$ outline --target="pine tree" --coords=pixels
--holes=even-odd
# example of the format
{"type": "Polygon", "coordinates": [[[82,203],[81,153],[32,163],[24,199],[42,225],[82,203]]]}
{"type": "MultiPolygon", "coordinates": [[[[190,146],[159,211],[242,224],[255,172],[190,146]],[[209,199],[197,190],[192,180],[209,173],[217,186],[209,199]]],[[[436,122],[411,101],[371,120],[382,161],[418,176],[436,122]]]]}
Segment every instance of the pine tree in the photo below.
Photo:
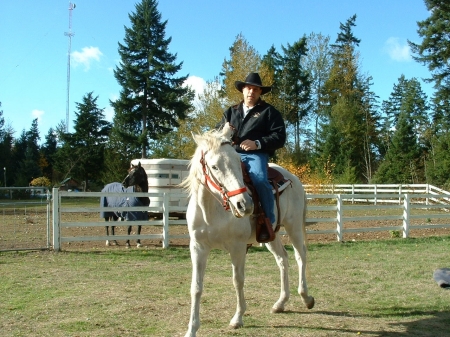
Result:
{"type": "Polygon", "coordinates": [[[426,6],[430,14],[428,18],[422,21],[417,22],[418,26],[418,34],[423,38],[422,42],[418,44],[408,41],[410,47],[414,54],[413,58],[417,61],[428,66],[428,68],[432,74],[431,80],[435,82],[435,87],[439,89],[450,77],[450,64],[448,61],[450,57],[450,42],[449,38],[450,28],[450,4],[448,1],[436,0],[424,0],[426,6]]]}
{"type": "Polygon", "coordinates": [[[40,158],[38,142],[40,138],[38,128],[38,123],[37,119],[33,119],[30,130],[25,132],[25,130],[22,131],[20,138],[14,141],[13,152],[13,161],[18,169],[15,170],[14,185],[17,186],[28,186],[32,179],[42,176],[42,173],[39,164],[40,158]]]}
{"type": "Polygon", "coordinates": [[[105,120],[104,113],[104,109],[100,109],[97,104],[98,96],[93,98],[93,93],[91,91],[83,97],[82,103],[76,102],[76,118],[74,121],[74,133],[70,134],[61,134],[60,136],[63,142],[63,146],[59,148],[56,154],[59,169],[65,172],[66,177],[70,174],[84,182],[84,188],[89,190],[89,184],[100,179],[103,170],[106,165],[104,158],[104,151],[108,138],[109,132],[111,127],[110,123],[105,120]]]}
{"type": "Polygon", "coordinates": [[[412,121],[406,111],[402,111],[399,115],[395,131],[392,137],[392,143],[388,150],[375,175],[375,182],[389,184],[403,184],[420,183],[423,179],[422,174],[423,170],[421,160],[421,152],[416,139],[412,121]]]}
{"type": "Polygon", "coordinates": [[[40,165],[43,175],[48,178],[51,182],[55,182],[54,177],[54,156],[57,150],[57,137],[54,129],[50,128],[45,138],[45,143],[41,146],[40,151],[40,165]]]}
{"type": "Polygon", "coordinates": [[[177,54],[172,54],[168,51],[171,38],[165,38],[165,28],[168,21],[161,21],[161,15],[157,8],[157,0],[143,0],[135,6],[135,13],[129,15],[131,27],[125,27],[125,36],[123,44],[119,43],[120,65],[116,67],[114,74],[118,82],[122,87],[119,99],[111,103],[115,110],[120,117],[116,119],[118,136],[124,141],[130,141],[141,148],[141,157],[146,158],[149,141],[169,132],[179,125],[178,120],[183,119],[190,105],[183,98],[187,95],[192,99],[192,93],[190,89],[182,86],[188,76],[174,77],[181,69],[183,63],[175,63],[177,54]]]}
{"type": "Polygon", "coordinates": [[[355,47],[359,45],[360,40],[354,37],[351,29],[355,24],[356,14],[347,21],[345,25],[341,24],[341,31],[332,50],[332,65],[329,76],[323,87],[320,104],[324,118],[321,124],[320,138],[315,164],[317,169],[324,167],[331,161],[335,170],[334,174],[343,182],[348,183],[352,181],[360,182],[370,180],[373,171],[372,164],[374,153],[373,138],[376,120],[374,105],[374,96],[370,89],[370,78],[365,78],[359,73],[358,56],[355,47]]]}

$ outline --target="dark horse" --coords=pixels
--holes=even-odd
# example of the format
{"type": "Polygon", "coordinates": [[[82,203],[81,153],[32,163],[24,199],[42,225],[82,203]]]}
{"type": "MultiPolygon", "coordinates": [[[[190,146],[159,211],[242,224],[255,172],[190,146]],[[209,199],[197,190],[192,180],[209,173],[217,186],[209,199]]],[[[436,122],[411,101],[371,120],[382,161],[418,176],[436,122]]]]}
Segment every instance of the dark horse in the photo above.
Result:
{"type": "MultiPolygon", "coordinates": [[[[148,181],[146,172],[140,163],[137,165],[132,165],[128,171],[128,174],[122,183],[114,182],[106,185],[101,192],[127,193],[140,192],[148,192],[148,181]]],[[[100,207],[128,207],[149,206],[151,200],[147,197],[136,197],[126,196],[122,197],[118,196],[102,196],[100,200],[100,207]]],[[[105,219],[105,221],[144,221],[148,220],[148,211],[104,211],[100,213],[100,217],[105,219]]],[[[109,236],[109,227],[111,227],[111,235],[114,236],[115,226],[105,226],[106,230],[106,235],[109,236]]],[[[137,235],[141,234],[141,225],[138,225],[137,235]]],[[[131,224],[128,228],[128,235],[130,235],[132,228],[131,224]]],[[[129,239],[126,242],[126,248],[130,247],[129,239]]],[[[137,247],[141,246],[139,238],[137,241],[137,247]]],[[[107,240],[105,245],[110,245],[109,239],[107,240]]],[[[113,239],[112,243],[117,245],[117,241],[113,239]]]]}

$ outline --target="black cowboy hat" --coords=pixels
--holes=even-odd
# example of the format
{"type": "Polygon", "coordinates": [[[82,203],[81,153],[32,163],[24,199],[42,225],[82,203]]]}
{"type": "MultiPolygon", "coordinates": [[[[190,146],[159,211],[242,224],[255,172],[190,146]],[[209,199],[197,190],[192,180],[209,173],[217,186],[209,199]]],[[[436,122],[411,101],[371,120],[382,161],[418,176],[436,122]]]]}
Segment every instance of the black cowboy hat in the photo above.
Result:
{"type": "Polygon", "coordinates": [[[263,95],[271,91],[271,86],[263,86],[262,83],[261,79],[258,73],[250,73],[246,78],[244,82],[240,81],[235,81],[235,86],[238,91],[242,92],[244,86],[246,85],[250,85],[260,87],[262,90],[261,95],[263,95]]]}

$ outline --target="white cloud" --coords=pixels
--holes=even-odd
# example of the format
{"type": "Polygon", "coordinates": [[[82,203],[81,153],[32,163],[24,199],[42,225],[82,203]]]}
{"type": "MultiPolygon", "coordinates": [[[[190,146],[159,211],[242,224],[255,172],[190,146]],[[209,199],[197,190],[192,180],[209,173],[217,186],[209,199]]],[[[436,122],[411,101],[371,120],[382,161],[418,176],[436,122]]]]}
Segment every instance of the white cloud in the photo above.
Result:
{"type": "Polygon", "coordinates": [[[406,61],[411,61],[412,59],[409,46],[406,42],[402,44],[399,38],[394,37],[390,37],[385,43],[384,49],[389,55],[393,60],[401,62],[406,61]]]}
{"type": "Polygon", "coordinates": [[[34,119],[38,118],[38,125],[41,120],[42,116],[44,115],[44,111],[36,109],[32,110],[31,114],[33,118],[34,119]]]}
{"type": "Polygon", "coordinates": [[[202,78],[195,76],[189,76],[185,82],[184,81],[183,86],[190,86],[196,93],[196,99],[198,99],[199,94],[203,94],[203,91],[206,86],[206,81],[202,78]]]}
{"type": "Polygon", "coordinates": [[[101,56],[104,54],[99,50],[99,48],[98,47],[94,47],[90,46],[92,47],[84,47],[81,52],[77,51],[72,52],[71,54],[73,62],[73,64],[75,67],[79,65],[84,65],[86,71],[90,69],[91,62],[94,61],[99,61],[101,56]]]}
{"type": "Polygon", "coordinates": [[[195,76],[189,76],[185,82],[184,81],[183,86],[190,86],[195,92],[195,97],[193,103],[193,107],[198,107],[200,103],[199,99],[199,95],[203,94],[203,92],[206,86],[206,81],[202,78],[195,76]]]}

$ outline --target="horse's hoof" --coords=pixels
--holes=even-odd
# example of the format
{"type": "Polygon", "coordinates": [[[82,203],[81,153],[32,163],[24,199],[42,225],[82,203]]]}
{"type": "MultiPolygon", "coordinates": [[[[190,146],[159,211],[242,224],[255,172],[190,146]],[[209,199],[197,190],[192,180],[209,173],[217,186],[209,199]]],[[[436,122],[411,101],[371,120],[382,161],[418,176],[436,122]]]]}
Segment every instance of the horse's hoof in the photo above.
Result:
{"type": "Polygon", "coordinates": [[[280,308],[272,307],[271,309],[271,313],[282,313],[284,312],[284,308],[280,308]]]}
{"type": "Polygon", "coordinates": [[[239,329],[243,327],[243,324],[230,324],[229,326],[229,330],[230,329],[234,330],[239,329]]]}
{"type": "Polygon", "coordinates": [[[310,302],[306,304],[307,309],[312,309],[314,306],[315,305],[315,301],[314,297],[311,297],[311,298],[310,302]]]}

